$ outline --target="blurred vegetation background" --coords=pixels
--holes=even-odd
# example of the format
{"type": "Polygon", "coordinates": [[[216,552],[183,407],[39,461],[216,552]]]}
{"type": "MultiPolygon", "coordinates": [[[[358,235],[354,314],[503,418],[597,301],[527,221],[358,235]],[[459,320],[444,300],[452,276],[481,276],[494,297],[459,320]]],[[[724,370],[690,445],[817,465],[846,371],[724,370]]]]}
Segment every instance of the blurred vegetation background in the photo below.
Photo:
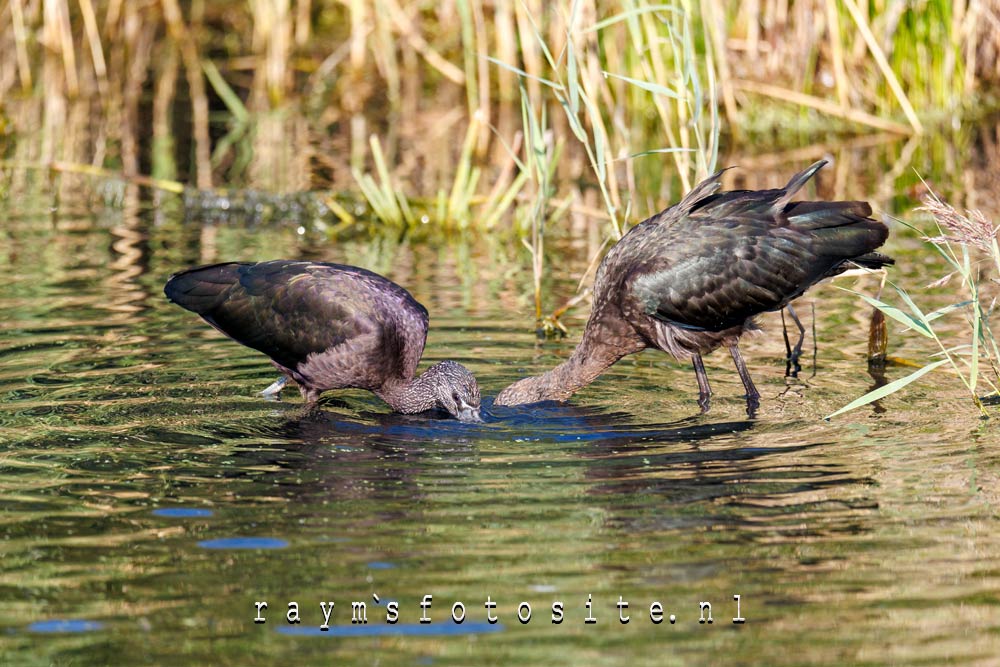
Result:
{"type": "MultiPolygon", "coordinates": [[[[596,209],[619,232],[629,206],[647,211],[654,201],[677,196],[714,167],[719,146],[766,149],[827,137],[878,133],[919,134],[992,109],[1000,76],[1000,0],[570,0],[552,3],[541,0],[258,0],[209,2],[202,0],[7,0],[0,11],[0,127],[7,137],[42,133],[27,155],[5,143],[6,163],[41,164],[67,169],[107,169],[133,179],[151,177],[168,190],[189,186],[205,190],[221,184],[280,193],[321,190],[360,192],[379,218],[400,224],[431,220],[449,226],[494,226],[515,204],[559,183],[546,205],[596,209]],[[597,184],[598,192],[588,198],[578,196],[582,183],[597,184]],[[564,141],[569,155],[588,159],[560,159],[564,141]]],[[[522,216],[521,230],[531,228],[530,213],[522,216]]],[[[350,210],[333,210],[348,221],[350,210]]]]}
{"type": "MultiPolygon", "coordinates": [[[[248,226],[270,221],[290,226],[301,238],[341,243],[346,235],[365,236],[366,265],[384,272],[402,238],[469,232],[496,245],[508,274],[530,265],[536,327],[550,334],[564,329],[559,317],[584,299],[598,261],[628,226],[662,209],[719,166],[739,165],[725,176],[727,187],[781,187],[792,172],[821,157],[833,157],[833,168],[815,185],[822,198],[869,200],[880,213],[905,215],[929,188],[962,210],[1000,211],[1000,127],[992,115],[1000,100],[1000,0],[221,0],[0,0],[0,200],[43,201],[54,211],[75,204],[88,215],[104,206],[126,210],[121,247],[140,247],[151,232],[134,212],[145,208],[175,238],[196,235],[199,262],[217,260],[217,220],[248,226]],[[543,305],[555,280],[572,283],[571,296],[543,305]]],[[[985,339],[991,307],[969,316],[975,357],[987,349],[996,375],[996,341],[985,339]]],[[[973,296],[964,303],[991,303],[993,282],[965,270],[973,296]]],[[[975,396],[979,368],[972,367],[968,384],[975,396]]],[[[945,258],[967,269],[958,250],[945,258]]]]}

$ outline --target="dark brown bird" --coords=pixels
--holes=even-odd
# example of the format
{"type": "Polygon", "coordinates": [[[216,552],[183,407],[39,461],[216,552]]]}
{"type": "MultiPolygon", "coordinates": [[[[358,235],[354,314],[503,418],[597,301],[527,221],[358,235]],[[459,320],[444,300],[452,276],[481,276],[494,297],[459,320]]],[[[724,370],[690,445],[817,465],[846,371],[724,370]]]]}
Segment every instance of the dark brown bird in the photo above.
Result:
{"type": "Polygon", "coordinates": [[[753,317],[764,312],[778,310],[824,278],[855,266],[878,268],[894,260],[873,251],[886,241],[888,228],[870,217],[872,208],[865,202],[790,202],[798,190],[826,163],[822,160],[792,178],[785,189],[719,192],[721,171],[699,184],[678,204],[635,226],[612,248],[599,266],[593,291],[593,309],[581,341],[568,360],[547,373],[517,381],[499,393],[495,405],[516,405],[547,400],[564,401],[624,356],[652,347],[693,363],[699,387],[699,405],[707,411],[711,392],[701,356],[721,346],[728,347],[746,390],[748,414],[754,415],[760,399],[737,345],[740,335],[755,328],[753,317]]]}
{"type": "Polygon", "coordinates": [[[358,388],[371,391],[400,413],[414,413],[439,408],[464,421],[480,421],[480,393],[476,380],[467,369],[454,361],[440,361],[415,378],[416,369],[424,348],[428,327],[428,312],[405,289],[379,275],[357,267],[317,262],[279,260],[256,263],[225,263],[191,269],[171,276],[164,289],[167,299],[199,315],[219,331],[238,342],[266,354],[284,376],[261,393],[277,395],[289,377],[297,383],[306,403],[315,403],[322,392],[333,389],[358,388]]]}

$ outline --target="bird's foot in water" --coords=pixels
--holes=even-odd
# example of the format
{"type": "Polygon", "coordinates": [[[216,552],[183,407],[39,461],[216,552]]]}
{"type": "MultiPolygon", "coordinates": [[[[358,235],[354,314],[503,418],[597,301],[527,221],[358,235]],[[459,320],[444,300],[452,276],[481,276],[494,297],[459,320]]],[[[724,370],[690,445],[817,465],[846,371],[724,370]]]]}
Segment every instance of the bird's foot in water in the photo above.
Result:
{"type": "Polygon", "coordinates": [[[708,413],[710,409],[710,394],[704,393],[699,394],[698,403],[702,414],[708,413]]]}
{"type": "Polygon", "coordinates": [[[760,397],[759,393],[746,394],[746,409],[748,418],[752,419],[756,418],[760,403],[760,397]]]}
{"type": "Polygon", "coordinates": [[[280,400],[280,393],[287,383],[288,377],[282,376],[275,381],[259,394],[266,400],[271,400],[275,401],[280,400]]]}
{"type": "Polygon", "coordinates": [[[786,358],[786,370],[785,375],[786,377],[797,378],[802,369],[799,360],[800,355],[797,353],[793,353],[786,358]]]}
{"type": "Polygon", "coordinates": [[[786,308],[781,311],[781,316],[783,328],[783,337],[786,349],[786,369],[785,376],[790,377],[797,378],[801,368],[799,361],[802,351],[805,333],[805,329],[791,304],[788,304],[786,308]],[[786,309],[799,332],[799,336],[795,345],[791,346],[787,328],[785,321],[784,314],[786,309]]]}

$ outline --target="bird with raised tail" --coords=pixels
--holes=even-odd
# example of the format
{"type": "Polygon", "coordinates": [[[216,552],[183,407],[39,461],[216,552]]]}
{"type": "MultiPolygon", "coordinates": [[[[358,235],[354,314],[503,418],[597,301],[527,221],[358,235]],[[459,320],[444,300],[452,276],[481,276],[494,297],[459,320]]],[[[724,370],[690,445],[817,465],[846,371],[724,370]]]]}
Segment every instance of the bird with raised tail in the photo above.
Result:
{"type": "Polygon", "coordinates": [[[721,191],[721,171],[700,183],[679,203],[636,225],[611,248],[599,267],[594,283],[592,311],[580,341],[568,360],[548,372],[514,382],[499,394],[494,404],[510,406],[549,400],[564,401],[624,356],[652,347],[693,363],[699,389],[699,406],[708,411],[711,391],[701,356],[721,346],[728,347],[745,389],[748,415],[754,416],[760,397],[737,345],[742,334],[756,328],[753,317],[762,313],[779,310],[820,280],[854,267],[878,269],[894,260],[874,251],[887,240],[888,227],[872,218],[870,205],[859,201],[791,201],[795,194],[826,162],[821,160],[793,177],[783,189],[721,191]]]}
{"type": "Polygon", "coordinates": [[[358,387],[375,393],[397,412],[411,414],[440,408],[462,421],[480,421],[480,390],[472,373],[454,361],[443,361],[431,366],[417,377],[416,369],[422,355],[428,330],[428,311],[402,287],[375,273],[352,266],[306,261],[275,260],[257,263],[224,263],[190,269],[171,276],[163,290],[170,301],[195,313],[231,339],[266,354],[283,376],[261,393],[276,396],[289,378],[295,382],[307,403],[315,404],[323,391],[358,387]]]}

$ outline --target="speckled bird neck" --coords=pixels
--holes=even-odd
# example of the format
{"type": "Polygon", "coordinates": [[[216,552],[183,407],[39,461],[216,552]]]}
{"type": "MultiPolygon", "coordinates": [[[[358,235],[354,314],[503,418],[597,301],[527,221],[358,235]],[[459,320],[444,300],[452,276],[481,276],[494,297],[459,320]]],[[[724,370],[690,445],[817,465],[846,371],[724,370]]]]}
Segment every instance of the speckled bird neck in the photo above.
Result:
{"type": "Polygon", "coordinates": [[[587,385],[622,357],[640,350],[646,347],[633,332],[624,330],[620,327],[609,327],[599,319],[604,308],[597,308],[586,328],[583,338],[566,361],[547,372],[540,375],[526,378],[512,384],[502,391],[495,400],[496,405],[511,406],[544,401],[565,401],[577,391],[587,385]]]}
{"type": "Polygon", "coordinates": [[[438,387],[439,383],[433,376],[428,378],[426,373],[411,379],[392,378],[373,392],[388,404],[395,411],[406,414],[413,414],[437,408],[438,387]]]}
{"type": "Polygon", "coordinates": [[[407,414],[417,413],[437,408],[443,409],[460,418],[471,410],[476,413],[474,420],[478,421],[478,412],[481,400],[478,385],[470,371],[457,362],[446,360],[435,364],[426,369],[421,375],[411,379],[392,377],[374,392],[396,411],[407,414]]]}

